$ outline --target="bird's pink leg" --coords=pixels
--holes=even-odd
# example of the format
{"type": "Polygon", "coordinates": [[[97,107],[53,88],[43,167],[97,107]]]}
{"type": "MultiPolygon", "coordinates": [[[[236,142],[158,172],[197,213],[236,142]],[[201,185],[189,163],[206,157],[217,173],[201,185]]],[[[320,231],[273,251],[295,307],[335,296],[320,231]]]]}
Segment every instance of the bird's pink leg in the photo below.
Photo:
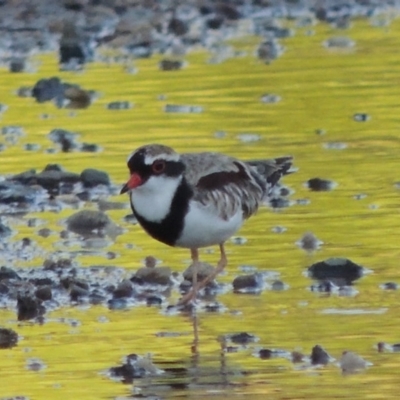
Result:
{"type": "Polygon", "coordinates": [[[198,274],[198,270],[197,266],[199,262],[199,257],[198,250],[199,249],[195,248],[193,249],[189,249],[191,250],[192,266],[193,270],[192,279],[192,289],[187,293],[178,301],[178,305],[186,304],[190,301],[195,299],[197,295],[198,290],[197,285],[198,287],[198,280],[197,282],[198,274]]]}
{"type": "Polygon", "coordinates": [[[178,305],[186,304],[191,300],[195,299],[198,291],[205,287],[208,283],[212,281],[217,275],[223,271],[227,264],[227,259],[224,247],[224,243],[219,244],[220,252],[221,257],[217,265],[217,268],[203,280],[201,282],[197,282],[197,263],[199,262],[198,257],[198,249],[192,249],[191,251],[194,268],[194,271],[192,281],[192,289],[184,296],[179,300],[178,305]]]}

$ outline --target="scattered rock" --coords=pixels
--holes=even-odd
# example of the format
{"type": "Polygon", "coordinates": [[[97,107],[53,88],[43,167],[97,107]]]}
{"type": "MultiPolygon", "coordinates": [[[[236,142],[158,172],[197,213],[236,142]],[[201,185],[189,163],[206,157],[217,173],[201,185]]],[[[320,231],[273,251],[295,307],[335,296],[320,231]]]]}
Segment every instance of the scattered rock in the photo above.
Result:
{"type": "Polygon", "coordinates": [[[313,178],[308,180],[306,184],[309,189],[313,191],[329,191],[334,189],[337,185],[337,183],[333,181],[325,179],[317,178],[313,178]]]}
{"type": "Polygon", "coordinates": [[[369,363],[362,358],[362,357],[355,353],[350,351],[344,351],[340,360],[339,363],[341,369],[343,374],[350,374],[354,373],[359,372],[367,368],[367,366],[371,365],[371,363],[369,363]]]}
{"type": "Polygon", "coordinates": [[[171,285],[171,269],[168,267],[141,267],[135,274],[131,279],[131,281],[137,284],[164,285],[171,285]]]}
{"type": "Polygon", "coordinates": [[[0,328],[0,349],[6,349],[11,348],[16,346],[18,342],[18,335],[14,330],[5,328],[0,328]]]}
{"type": "Polygon", "coordinates": [[[372,117],[368,114],[364,113],[357,113],[353,115],[353,120],[357,122],[365,122],[370,120],[371,118],[372,117]]]}
{"type": "Polygon", "coordinates": [[[309,253],[311,253],[315,251],[320,249],[320,248],[324,242],[320,240],[311,232],[307,232],[303,234],[303,235],[296,243],[297,246],[302,249],[309,253]]]}
{"type": "Polygon", "coordinates": [[[106,108],[110,110],[125,110],[130,109],[134,106],[133,105],[131,102],[127,101],[115,101],[107,104],[106,108]]]}
{"type": "Polygon", "coordinates": [[[162,59],[159,64],[159,69],[163,71],[174,71],[182,69],[182,68],[184,64],[182,61],[178,60],[162,59]]]}
{"type": "Polygon", "coordinates": [[[331,361],[331,357],[329,355],[320,345],[317,345],[312,348],[310,359],[312,365],[326,365],[331,361]]]}
{"type": "Polygon", "coordinates": [[[100,211],[90,210],[81,210],[67,218],[66,222],[67,226],[67,229],[75,233],[80,234],[86,235],[92,233],[96,231],[103,231],[111,222],[110,218],[107,215],[100,211]]]}
{"type": "Polygon", "coordinates": [[[367,271],[365,268],[345,258],[329,258],[327,260],[315,263],[308,268],[308,275],[313,279],[320,281],[329,281],[338,286],[351,285],[356,280],[360,279],[367,271]]]}
{"type": "Polygon", "coordinates": [[[232,283],[234,292],[237,293],[257,293],[263,290],[264,286],[264,281],[261,273],[255,273],[254,274],[246,275],[239,276],[234,279],[232,283]]]}
{"type": "Polygon", "coordinates": [[[19,295],[17,301],[17,307],[18,321],[37,319],[43,316],[45,312],[45,309],[40,300],[30,295],[19,295]]]}
{"type": "Polygon", "coordinates": [[[88,168],[88,169],[83,170],[80,176],[80,179],[85,187],[88,188],[92,188],[98,185],[101,185],[110,186],[110,179],[107,173],[106,172],[95,169],[88,168]]]}

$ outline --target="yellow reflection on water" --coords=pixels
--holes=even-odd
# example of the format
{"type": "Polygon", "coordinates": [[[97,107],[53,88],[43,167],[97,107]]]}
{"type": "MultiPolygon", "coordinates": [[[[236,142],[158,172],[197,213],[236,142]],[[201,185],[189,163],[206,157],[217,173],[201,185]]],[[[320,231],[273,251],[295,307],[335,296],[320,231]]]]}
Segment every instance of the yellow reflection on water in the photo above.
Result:
{"type": "MultiPolygon", "coordinates": [[[[355,21],[352,29],[345,33],[358,43],[351,51],[331,51],[322,46],[322,42],[338,32],[327,26],[315,26],[315,35],[307,35],[307,29],[298,29],[296,35],[283,41],[287,49],[283,57],[267,66],[253,57],[259,38],[245,38],[231,43],[236,48],[247,52],[247,56],[231,59],[216,65],[207,64],[210,55],[204,52],[188,55],[188,67],[175,73],[158,71],[158,58],[135,61],[139,73],[130,76],[120,64],[92,64],[82,73],[59,72],[55,55],[40,56],[38,74],[11,74],[1,71],[2,101],[10,107],[0,119],[1,126],[21,125],[27,134],[15,145],[7,147],[1,154],[0,174],[14,174],[33,168],[40,170],[48,163],[59,163],[67,170],[78,173],[88,167],[106,170],[114,182],[123,184],[127,174],[125,160],[130,151],[143,143],[164,142],[180,151],[203,150],[222,151],[242,158],[257,158],[293,154],[300,171],[286,178],[286,183],[296,190],[294,199],[309,199],[310,205],[297,205],[278,212],[263,208],[238,233],[249,240],[243,245],[228,244],[229,266],[221,281],[231,283],[242,265],[254,265],[260,270],[277,271],[290,289],[282,292],[267,291],[258,296],[225,294],[218,297],[228,310],[225,314],[199,314],[198,358],[193,356],[192,319],[186,316],[165,316],[156,309],[144,307],[119,312],[100,307],[88,309],[64,309],[48,314],[49,321],[42,325],[17,325],[15,313],[1,310],[1,325],[15,329],[23,338],[17,348],[1,351],[0,397],[24,395],[32,399],[111,398],[128,394],[131,388],[108,380],[100,372],[120,363],[120,358],[130,353],[152,353],[156,364],[170,363],[203,371],[203,380],[226,376],[222,369],[227,368],[231,385],[222,386],[221,390],[263,398],[267,394],[274,398],[397,398],[399,358],[396,354],[378,355],[373,347],[379,341],[396,342],[399,323],[398,294],[382,292],[378,284],[398,280],[399,234],[399,195],[394,186],[398,178],[399,131],[397,78],[400,72],[397,51],[399,44],[399,21],[384,29],[372,27],[365,21],[355,21]],[[357,352],[375,364],[368,372],[344,378],[337,367],[331,365],[319,371],[298,371],[286,360],[263,361],[252,356],[254,346],[309,352],[315,344],[320,344],[337,359],[345,349],[357,352]],[[303,275],[305,268],[314,262],[329,257],[346,257],[375,271],[356,284],[359,293],[356,297],[321,296],[309,291],[310,280],[303,275]],[[100,98],[86,110],[57,110],[53,104],[38,104],[32,99],[17,98],[14,93],[17,88],[54,75],[100,93],[100,98]],[[104,150],[97,154],[75,152],[48,154],[45,150],[52,146],[47,135],[53,128],[64,128],[80,133],[80,142],[98,143],[104,150]],[[242,330],[260,337],[260,341],[249,349],[221,357],[218,336],[242,330]],[[307,231],[313,231],[325,244],[315,255],[306,255],[293,244],[307,231]],[[337,181],[338,187],[331,192],[311,192],[302,184],[313,176],[337,181]],[[163,111],[165,104],[199,105],[205,109],[201,114],[168,114],[163,111]],[[328,309],[387,310],[381,314],[340,315],[323,313],[328,309]],[[40,372],[28,371],[25,367],[27,358],[40,358],[48,367],[40,372]],[[106,110],[106,103],[120,100],[134,103],[133,109],[117,111],[106,110]],[[262,104],[259,97],[266,93],[278,94],[283,99],[276,104],[262,104]],[[236,136],[242,132],[260,135],[260,142],[243,143],[236,136]],[[365,122],[354,122],[354,113],[368,113],[372,118],[365,122]],[[75,319],[81,323],[77,328],[58,321],[59,317],[75,319]],[[36,143],[42,147],[36,152],[23,151],[24,143],[36,143]],[[330,142],[346,143],[347,148],[340,150],[324,148],[330,142]],[[180,332],[179,337],[156,337],[157,332],[180,332]],[[273,234],[270,229],[279,224],[288,229],[282,234],[273,234]],[[214,137],[217,130],[227,132],[223,138],[214,137]],[[361,193],[368,196],[360,201],[352,197],[361,193]],[[316,135],[316,129],[326,130],[326,135],[316,135]],[[110,322],[99,322],[103,316],[110,322]]],[[[113,220],[128,230],[107,249],[119,255],[115,260],[85,256],[77,258],[82,265],[119,265],[133,272],[150,253],[180,272],[189,262],[189,251],[169,248],[148,238],[138,226],[129,226],[122,221],[128,210],[108,212],[113,220]]],[[[43,239],[36,234],[37,229],[16,222],[17,238],[30,236],[49,253],[55,251],[58,235],[43,239]]],[[[63,229],[58,222],[76,211],[67,209],[59,213],[33,214],[57,233],[63,229]]],[[[192,384],[193,394],[204,395],[211,387],[192,384]]],[[[203,260],[216,263],[217,253],[201,252],[203,260]]],[[[168,389],[168,398],[179,397],[182,393],[168,389]]],[[[43,259],[36,259],[30,265],[42,265],[43,259]]],[[[128,202],[123,196],[112,200],[128,202]]]]}

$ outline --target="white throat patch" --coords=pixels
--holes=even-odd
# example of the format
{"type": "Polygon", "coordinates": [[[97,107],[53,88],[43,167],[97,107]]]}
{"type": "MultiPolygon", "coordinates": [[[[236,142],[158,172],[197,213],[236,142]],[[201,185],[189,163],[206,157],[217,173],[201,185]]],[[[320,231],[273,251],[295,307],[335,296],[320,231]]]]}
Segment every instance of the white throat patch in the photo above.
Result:
{"type": "Polygon", "coordinates": [[[170,211],[172,201],[178,187],[182,179],[182,176],[176,177],[170,177],[163,175],[158,176],[152,176],[143,184],[132,190],[131,189],[130,195],[133,206],[136,212],[142,217],[151,222],[160,222],[167,216],[170,211]]]}

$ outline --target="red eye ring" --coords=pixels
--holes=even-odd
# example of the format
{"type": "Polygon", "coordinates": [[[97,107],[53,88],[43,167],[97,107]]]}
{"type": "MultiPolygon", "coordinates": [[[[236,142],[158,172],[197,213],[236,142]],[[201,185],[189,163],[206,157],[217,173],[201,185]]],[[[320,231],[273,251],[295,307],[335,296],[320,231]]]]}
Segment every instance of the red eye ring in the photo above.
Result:
{"type": "Polygon", "coordinates": [[[152,170],[155,174],[159,174],[163,172],[165,169],[166,165],[165,161],[161,160],[157,160],[153,162],[152,166],[152,170]]]}

